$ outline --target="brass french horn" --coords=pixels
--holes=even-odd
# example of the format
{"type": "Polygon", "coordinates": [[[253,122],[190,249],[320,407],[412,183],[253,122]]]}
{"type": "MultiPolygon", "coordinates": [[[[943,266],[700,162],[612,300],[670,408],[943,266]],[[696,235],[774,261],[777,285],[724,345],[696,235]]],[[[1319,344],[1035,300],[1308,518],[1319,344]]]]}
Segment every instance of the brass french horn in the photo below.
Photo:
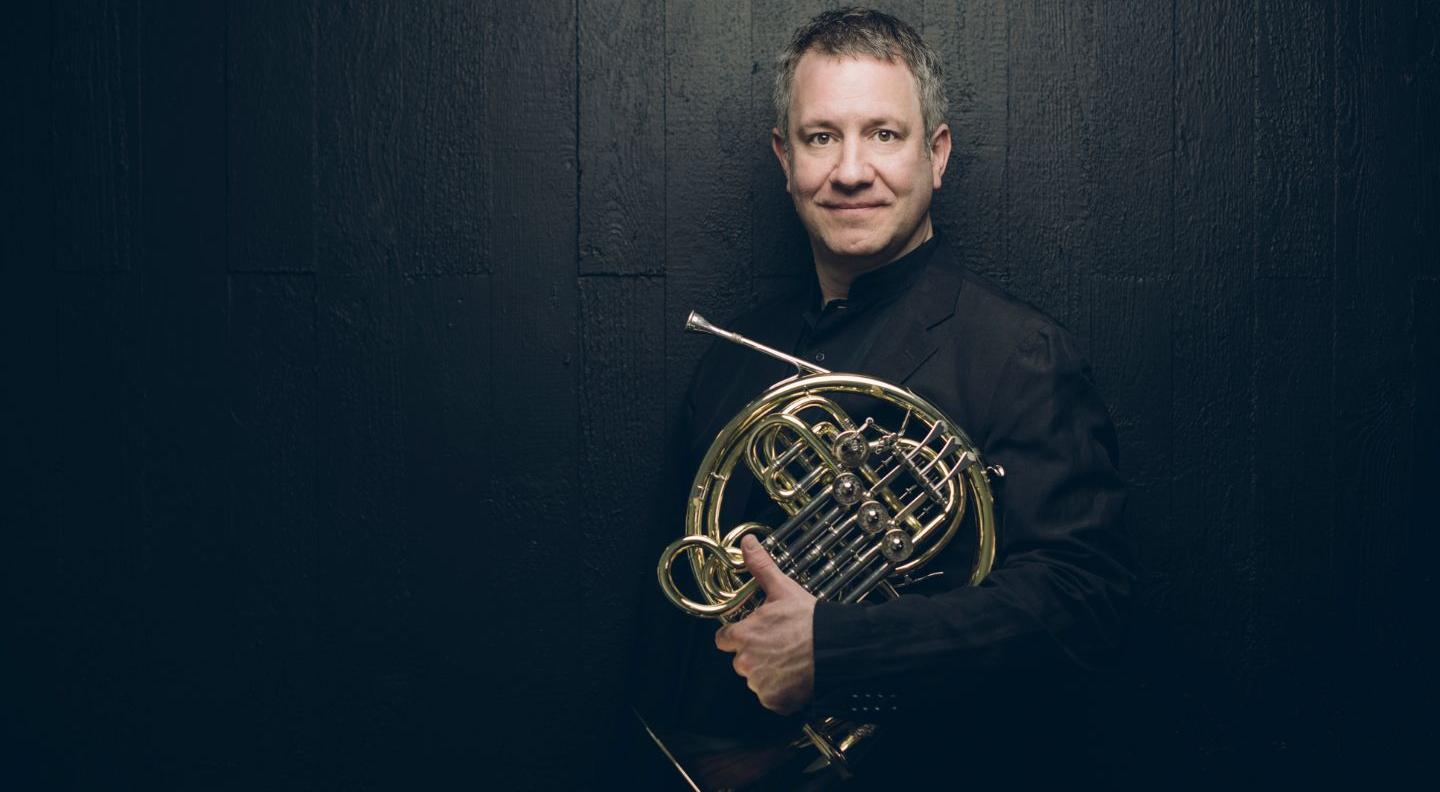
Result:
{"type": "MultiPolygon", "coordinates": [[[[991,571],[995,552],[995,528],[990,475],[1004,475],[1000,467],[986,467],[966,434],[937,407],[904,387],[863,375],[834,373],[714,325],[692,311],[686,330],[712,334],[796,366],[796,374],[772,385],[731,419],[715,438],[694,477],[687,504],[684,535],[661,553],[656,575],[666,598],[687,613],[734,623],[758,606],[759,586],[745,575],[740,539],[753,533],[784,572],[821,600],[856,603],[877,592],[890,599],[964,529],[973,546],[969,585],[977,584],[991,571]],[[727,527],[720,522],[725,490],[742,458],[748,471],[787,515],[779,526],[747,522],[727,527]],[[683,555],[688,561],[699,598],[686,595],[674,579],[674,564],[683,555]],[[857,420],[838,402],[870,404],[873,408],[857,420]],[[891,426],[883,425],[878,417],[890,416],[891,426]]],[[[795,744],[819,750],[806,772],[831,771],[848,778],[855,749],[876,727],[828,718],[807,724],[795,744]]]]}

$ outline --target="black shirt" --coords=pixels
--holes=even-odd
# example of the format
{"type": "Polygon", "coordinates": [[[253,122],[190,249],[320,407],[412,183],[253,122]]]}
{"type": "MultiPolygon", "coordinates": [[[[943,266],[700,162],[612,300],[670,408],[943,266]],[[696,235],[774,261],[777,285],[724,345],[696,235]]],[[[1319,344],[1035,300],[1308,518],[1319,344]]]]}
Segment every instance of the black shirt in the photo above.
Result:
{"type": "MultiPolygon", "coordinates": [[[[967,746],[999,760],[1004,750],[1016,749],[1019,774],[1037,769],[1023,763],[1025,747],[1044,743],[1052,756],[1066,740],[1074,708],[1059,692],[1085,670],[1104,664],[1121,642],[1133,576],[1130,548],[1119,526],[1124,502],[1114,430],[1074,338],[1050,318],[965,270],[938,236],[900,261],[857,279],[844,306],[819,306],[818,288],[767,304],[733,321],[733,329],[759,342],[812,359],[826,368],[862,373],[909,387],[941,408],[966,431],[989,463],[1001,463],[1008,471],[997,492],[999,547],[994,570],[979,587],[964,586],[969,561],[947,548],[927,566],[947,574],[892,601],[869,605],[816,604],[815,621],[815,698],[805,718],[833,714],[851,720],[877,722],[904,738],[889,745],[967,746]],[[1020,732],[1016,739],[988,740],[995,730],[1020,732]],[[869,709],[883,700],[884,712],[869,709]]],[[[713,733],[782,731],[797,725],[763,711],[712,641],[717,623],[687,618],[689,639],[677,683],[667,684],[680,724],[713,733]]],[[[794,367],[719,340],[702,361],[687,400],[679,470],[686,484],[720,427],[769,385],[794,373],[794,367]]],[[[743,495],[727,491],[726,504],[748,513],[727,515],[727,527],[770,507],[757,486],[743,495]]]]}
{"type": "Polygon", "coordinates": [[[906,255],[887,265],[863,274],[852,283],[847,297],[824,302],[817,283],[804,293],[804,301],[809,306],[799,313],[802,320],[800,334],[791,353],[832,371],[846,372],[864,359],[885,327],[888,314],[894,310],[898,300],[914,283],[923,272],[940,240],[936,235],[906,255]]]}

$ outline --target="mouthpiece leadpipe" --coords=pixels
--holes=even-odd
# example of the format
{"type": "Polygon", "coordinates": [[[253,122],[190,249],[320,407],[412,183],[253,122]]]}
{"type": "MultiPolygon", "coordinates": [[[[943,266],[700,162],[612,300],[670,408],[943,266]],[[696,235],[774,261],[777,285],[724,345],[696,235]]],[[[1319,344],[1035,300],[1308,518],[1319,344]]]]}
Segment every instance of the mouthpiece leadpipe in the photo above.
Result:
{"type": "Polygon", "coordinates": [[[734,332],[725,330],[714,325],[697,312],[692,310],[687,319],[686,326],[687,331],[699,333],[708,333],[783,361],[795,366],[800,373],[827,374],[832,372],[797,357],[779,351],[734,332]]]}

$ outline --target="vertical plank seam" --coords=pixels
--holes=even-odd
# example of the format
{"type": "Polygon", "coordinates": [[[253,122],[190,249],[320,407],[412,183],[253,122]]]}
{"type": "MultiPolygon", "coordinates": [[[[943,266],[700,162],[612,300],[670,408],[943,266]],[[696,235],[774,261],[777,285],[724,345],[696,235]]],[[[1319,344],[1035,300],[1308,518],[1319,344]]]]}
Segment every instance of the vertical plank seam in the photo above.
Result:
{"type": "MultiPolygon", "coordinates": [[[[750,254],[747,269],[748,278],[747,293],[752,299],[756,292],[756,230],[755,213],[752,208],[758,185],[754,182],[755,174],[754,168],[750,168],[747,186],[747,214],[750,225],[748,236],[748,242],[750,254]]],[[[746,2],[749,19],[749,37],[747,43],[747,51],[752,62],[747,87],[747,112],[745,116],[747,124],[753,122],[748,113],[754,111],[754,70],[756,54],[755,31],[755,11],[753,2],[746,2]]]]}
{"type": "MultiPolygon", "coordinates": [[[[230,0],[226,0],[222,5],[224,17],[222,25],[222,88],[224,112],[222,118],[222,144],[224,148],[224,154],[222,158],[224,164],[223,183],[224,196],[222,204],[224,212],[222,238],[224,246],[222,257],[224,268],[227,274],[227,292],[229,288],[230,279],[228,275],[231,263],[231,230],[230,226],[231,204],[231,173],[230,164],[231,142],[231,126],[229,122],[232,101],[230,76],[231,70],[230,25],[230,0]]],[[[229,331],[228,321],[229,294],[227,293],[227,335],[229,331]]]]}
{"type": "MultiPolygon", "coordinates": [[[[1178,157],[1178,116],[1180,71],[1179,66],[1179,50],[1178,0],[1171,0],[1171,70],[1172,93],[1171,102],[1170,191],[1170,277],[1176,277],[1175,266],[1179,259],[1176,243],[1178,221],[1177,217],[1178,157]]],[[[1169,355],[1167,381],[1167,398],[1170,405],[1169,457],[1166,498],[1166,514],[1172,521],[1175,516],[1175,498],[1176,482],[1174,429],[1176,410],[1175,374],[1177,358],[1177,334],[1172,320],[1168,339],[1169,355]]]]}
{"type": "MultiPolygon", "coordinates": [[[[1337,424],[1339,402],[1338,395],[1339,276],[1341,243],[1339,230],[1341,191],[1340,166],[1340,81],[1339,70],[1340,0],[1331,0],[1330,56],[1332,77],[1331,94],[1332,127],[1331,132],[1332,198],[1330,226],[1331,263],[1330,284],[1330,420],[1333,425],[1337,424]]],[[[1329,492],[1331,523],[1328,530],[1331,540],[1328,549],[1328,573],[1334,580],[1335,570],[1334,565],[1337,554],[1336,540],[1340,535],[1340,497],[1338,488],[1331,487],[1329,492]]],[[[1329,447],[1332,461],[1336,456],[1336,441],[1332,438],[1329,447]]]]}
{"type": "MultiPolygon", "coordinates": [[[[587,397],[584,305],[581,283],[581,212],[582,200],[581,125],[580,0],[572,0],[573,133],[574,205],[573,239],[574,275],[572,282],[574,293],[573,329],[571,349],[574,356],[576,379],[572,392],[574,396],[572,407],[580,445],[585,443],[586,430],[585,411],[581,408],[587,397]]],[[[590,488],[585,485],[583,454],[577,448],[571,457],[573,468],[572,479],[576,495],[570,506],[572,518],[569,522],[572,541],[583,542],[582,516],[589,504],[590,488]]],[[[572,558],[573,572],[578,583],[572,590],[574,612],[580,615],[579,635],[587,642],[593,628],[587,606],[587,592],[592,581],[583,564],[572,558]]],[[[586,696],[593,702],[595,691],[592,679],[586,696]]],[[[582,755],[589,755],[589,744],[581,747],[582,755]]],[[[571,709],[570,718],[577,717],[571,709]]]]}
{"type": "MultiPolygon", "coordinates": [[[[670,171],[668,157],[669,126],[668,111],[668,99],[671,80],[671,63],[668,32],[671,6],[669,0],[658,0],[661,4],[662,28],[661,52],[662,58],[662,188],[665,198],[662,202],[663,236],[661,243],[662,271],[663,280],[661,297],[663,321],[668,322],[670,315],[670,298],[669,257],[670,247],[668,193],[670,171]]],[[[664,353],[662,382],[667,397],[671,393],[673,361],[670,356],[669,333],[661,332],[661,341],[664,353]]],[[[672,407],[668,402],[662,405],[661,413],[666,431],[672,427],[672,407]]]]}
{"type": "MultiPolygon", "coordinates": [[[[668,249],[666,243],[669,239],[668,226],[668,179],[664,176],[669,173],[668,160],[668,118],[669,62],[668,55],[668,5],[664,0],[660,0],[662,30],[660,43],[663,66],[661,72],[662,85],[661,102],[661,147],[662,151],[661,164],[661,213],[662,241],[660,247],[660,272],[663,277],[668,269],[668,249]]],[[[668,361],[668,335],[661,333],[663,359],[668,361]]],[[[662,289],[662,310],[667,308],[662,289]]],[[[666,388],[668,393],[668,382],[663,382],[666,388]]]]}
{"type": "Polygon", "coordinates": [[[1264,549],[1256,513],[1258,485],[1258,361],[1257,351],[1260,345],[1258,279],[1260,261],[1258,225],[1260,220],[1259,160],[1260,154],[1260,126],[1258,122],[1261,100],[1259,71],[1261,11],[1260,0],[1251,0],[1251,39],[1249,45],[1249,87],[1251,91],[1250,142],[1252,147],[1249,179],[1251,206],[1249,288],[1249,326],[1250,340],[1248,411],[1249,464],[1246,512],[1252,520],[1251,530],[1245,531],[1249,567],[1247,585],[1250,602],[1246,610],[1244,627],[1247,639],[1243,650],[1248,656],[1252,687],[1256,684],[1257,665],[1264,660],[1257,645],[1258,611],[1262,606],[1261,599],[1262,579],[1259,568],[1264,549]]]}
{"type": "Polygon", "coordinates": [[[1004,285],[1008,287],[1014,282],[1014,274],[1011,269],[1010,250],[1011,235],[1010,222],[1010,175],[1011,149],[1013,136],[1011,127],[1012,113],[1011,56],[1011,20],[1008,0],[1004,5],[1005,55],[1005,138],[1001,180],[1001,205],[1000,212],[1002,269],[1008,282],[1004,285]]]}

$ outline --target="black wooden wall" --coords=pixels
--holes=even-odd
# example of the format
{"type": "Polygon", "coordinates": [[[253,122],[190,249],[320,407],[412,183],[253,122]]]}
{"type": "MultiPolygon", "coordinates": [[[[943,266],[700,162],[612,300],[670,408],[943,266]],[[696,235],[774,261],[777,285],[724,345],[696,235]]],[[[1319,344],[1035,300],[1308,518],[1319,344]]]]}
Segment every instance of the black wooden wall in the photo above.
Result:
{"type": "MultiPolygon", "coordinates": [[[[680,330],[691,307],[720,320],[804,275],[806,246],[766,144],[772,55],[797,23],[832,3],[782,0],[485,3],[282,0],[219,3],[52,0],[5,12],[0,392],[6,775],[45,788],[339,788],[604,786],[626,731],[622,691],[638,578],[660,550],[635,541],[652,516],[668,417],[705,342],[680,330]]],[[[1118,779],[1159,787],[1181,779],[1331,778],[1334,772],[1391,773],[1434,745],[1434,509],[1427,504],[1440,471],[1440,64],[1440,9],[1429,0],[1278,2],[1227,0],[900,0],[880,4],[917,25],[945,57],[956,151],[935,215],[971,264],[1057,316],[1084,340],[1118,425],[1134,494],[1129,523],[1146,567],[1147,588],[1126,665],[1099,695],[1094,717],[1118,779]]]]}

